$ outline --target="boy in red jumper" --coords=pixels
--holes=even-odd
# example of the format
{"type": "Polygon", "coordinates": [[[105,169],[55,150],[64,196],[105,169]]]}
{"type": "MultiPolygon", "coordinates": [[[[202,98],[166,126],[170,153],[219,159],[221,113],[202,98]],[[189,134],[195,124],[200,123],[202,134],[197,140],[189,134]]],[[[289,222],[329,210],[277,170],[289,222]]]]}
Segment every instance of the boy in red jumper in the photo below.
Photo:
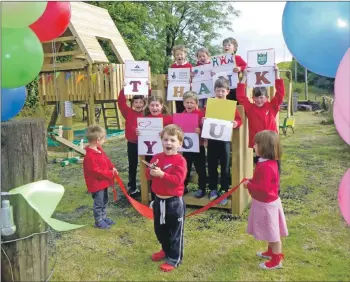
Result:
{"type": "MultiPolygon", "coordinates": [[[[237,73],[241,72],[245,70],[247,66],[247,63],[243,60],[241,56],[237,55],[236,54],[238,48],[238,44],[237,40],[231,37],[230,37],[223,40],[223,49],[225,53],[230,53],[234,55],[236,63],[236,67],[233,70],[233,72],[237,73]]],[[[236,89],[230,89],[229,95],[227,97],[228,100],[237,100],[236,95],[236,89]]]]}
{"type": "MultiPolygon", "coordinates": [[[[187,186],[189,182],[192,164],[194,164],[196,171],[198,175],[198,190],[193,194],[197,198],[202,198],[205,194],[207,180],[206,165],[206,158],[205,153],[204,142],[202,138],[200,138],[200,149],[199,153],[191,152],[183,152],[183,156],[187,162],[187,174],[185,182],[185,191],[187,190],[187,186]]],[[[184,93],[183,102],[185,109],[183,113],[196,114],[198,117],[198,124],[201,128],[201,121],[204,116],[203,112],[198,109],[198,94],[192,91],[187,91],[189,92],[184,93]]],[[[201,129],[197,127],[196,131],[200,136],[201,129]]]]}
{"type": "Polygon", "coordinates": [[[95,221],[95,227],[102,229],[109,229],[111,224],[112,225],[116,223],[107,217],[108,189],[109,186],[113,186],[114,180],[113,181],[114,174],[118,174],[118,171],[106,155],[101,146],[102,146],[105,141],[106,135],[106,130],[98,125],[92,125],[87,128],[87,132],[86,136],[88,140],[89,144],[85,149],[86,153],[83,164],[83,168],[84,176],[87,187],[89,193],[91,193],[94,200],[93,210],[95,221]]]}
{"type": "MultiPolygon", "coordinates": [[[[192,72],[192,65],[189,63],[188,63],[186,59],[187,55],[187,51],[185,47],[181,45],[177,45],[179,46],[174,46],[172,51],[175,61],[170,67],[171,68],[190,68],[190,72],[192,72]]],[[[183,101],[177,101],[175,102],[176,106],[176,113],[180,113],[184,111],[183,101]]]]}
{"type": "Polygon", "coordinates": [[[281,260],[285,257],[282,252],[282,247],[281,236],[288,236],[288,230],[282,206],[281,201],[278,195],[279,179],[279,175],[277,162],[280,158],[281,152],[279,136],[276,132],[269,130],[264,130],[256,134],[254,138],[254,148],[256,152],[260,157],[254,172],[253,178],[244,182],[243,185],[249,192],[252,197],[252,201],[249,214],[247,232],[255,237],[256,240],[260,240],[268,242],[268,251],[256,253],[258,257],[270,259],[268,262],[262,263],[259,266],[264,269],[273,269],[282,268],[281,260]]]}
{"type": "Polygon", "coordinates": [[[125,120],[125,136],[127,140],[127,151],[129,167],[128,173],[129,171],[128,192],[131,197],[136,197],[140,195],[140,191],[136,188],[136,178],[138,162],[138,148],[137,141],[138,139],[136,134],[137,124],[137,118],[143,116],[143,111],[146,104],[146,97],[138,95],[132,97],[131,102],[131,107],[128,106],[124,92],[124,89],[122,89],[119,94],[118,99],[118,106],[125,120]]]}
{"type": "Polygon", "coordinates": [[[165,126],[161,134],[163,148],[164,152],[153,156],[150,166],[146,171],[146,177],[152,181],[152,190],[156,195],[153,206],[154,220],[154,227],[157,238],[162,247],[161,251],[153,254],[152,261],[160,261],[165,259],[165,263],[160,266],[160,269],[165,272],[171,271],[181,263],[183,256],[183,243],[185,210],[185,204],[182,197],[184,192],[184,183],[187,172],[187,168],[186,161],[182,155],[178,153],[178,149],[183,145],[184,134],[179,126],[173,124],[165,126]]]}

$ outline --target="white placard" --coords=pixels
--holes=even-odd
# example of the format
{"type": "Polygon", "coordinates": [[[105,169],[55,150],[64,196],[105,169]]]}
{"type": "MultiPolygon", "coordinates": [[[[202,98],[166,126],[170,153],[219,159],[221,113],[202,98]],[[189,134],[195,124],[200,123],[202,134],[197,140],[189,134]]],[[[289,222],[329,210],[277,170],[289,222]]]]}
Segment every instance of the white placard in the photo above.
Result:
{"type": "Polygon", "coordinates": [[[154,155],[163,152],[163,150],[161,138],[159,135],[156,135],[152,136],[138,136],[138,155],[154,155]]]}
{"type": "Polygon", "coordinates": [[[201,138],[210,139],[224,141],[231,141],[232,137],[233,124],[231,121],[227,121],[218,119],[206,118],[203,125],[201,138]]]}
{"type": "Polygon", "coordinates": [[[229,72],[225,72],[215,73],[215,75],[213,77],[213,84],[215,87],[215,81],[221,76],[222,76],[229,80],[229,83],[230,89],[234,89],[237,88],[238,80],[239,82],[238,73],[234,73],[231,69],[229,72]]]}
{"type": "Polygon", "coordinates": [[[147,78],[125,78],[124,81],[125,86],[124,87],[124,94],[127,95],[139,95],[148,96],[149,92],[149,87],[148,83],[149,79],[147,78]]]}
{"type": "Polygon", "coordinates": [[[168,82],[169,84],[173,83],[180,84],[189,84],[190,82],[190,68],[169,68],[168,71],[168,82]]]}
{"type": "Polygon", "coordinates": [[[275,84],[275,75],[274,66],[270,67],[265,67],[253,68],[249,68],[247,74],[247,87],[263,87],[274,86],[275,84]]]}
{"type": "Polygon", "coordinates": [[[178,150],[181,152],[194,152],[199,153],[199,135],[196,133],[184,133],[184,141],[182,147],[178,150]]]}
{"type": "Polygon", "coordinates": [[[274,66],[275,62],[275,50],[273,49],[264,49],[260,50],[256,50],[248,51],[248,54],[247,65],[249,68],[262,67],[269,67],[274,66]]]}
{"type": "Polygon", "coordinates": [[[126,60],[125,63],[125,75],[124,73],[125,78],[144,78],[149,79],[149,62],[147,61],[138,61],[126,60]]]}
{"type": "Polygon", "coordinates": [[[222,54],[214,56],[213,56],[210,58],[212,63],[213,70],[215,70],[217,68],[224,68],[226,67],[231,69],[232,71],[236,64],[235,60],[235,56],[233,54],[225,53],[226,54],[222,54]]]}
{"type": "Polygon", "coordinates": [[[163,127],[163,119],[161,118],[137,118],[137,127],[139,131],[140,135],[138,136],[157,136],[162,131],[163,127]]]}
{"type": "Polygon", "coordinates": [[[213,87],[213,81],[211,77],[210,76],[210,80],[199,82],[193,82],[192,85],[192,91],[196,92],[198,95],[198,99],[205,99],[213,97],[215,97],[215,95],[213,87]]]}
{"type": "Polygon", "coordinates": [[[72,117],[74,115],[73,108],[73,103],[70,101],[66,101],[64,102],[65,112],[65,117],[72,117]]]}
{"type": "Polygon", "coordinates": [[[182,101],[183,99],[183,94],[188,91],[190,90],[190,84],[188,83],[170,83],[168,84],[167,93],[167,101],[182,101]]]}
{"type": "Polygon", "coordinates": [[[198,82],[211,80],[211,70],[207,68],[204,67],[208,65],[211,66],[209,65],[211,64],[207,64],[207,65],[203,65],[191,68],[194,75],[192,78],[192,83],[198,82]]]}

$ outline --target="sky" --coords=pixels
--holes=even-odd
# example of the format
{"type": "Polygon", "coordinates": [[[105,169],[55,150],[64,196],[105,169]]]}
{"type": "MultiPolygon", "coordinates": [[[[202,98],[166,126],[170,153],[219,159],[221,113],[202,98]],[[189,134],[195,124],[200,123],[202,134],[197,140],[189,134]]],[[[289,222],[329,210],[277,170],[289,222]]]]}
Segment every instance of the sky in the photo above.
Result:
{"type": "Polygon", "coordinates": [[[284,7],[286,2],[235,2],[234,5],[235,9],[242,11],[241,12],[239,17],[234,19],[232,23],[233,32],[225,30],[222,33],[222,38],[214,43],[222,44],[222,39],[229,37],[234,37],[238,42],[238,50],[237,54],[241,56],[245,61],[247,58],[247,52],[250,50],[255,50],[271,48],[275,48],[275,62],[278,63],[282,61],[291,61],[292,57],[284,41],[282,31],[282,16],[284,7]]]}

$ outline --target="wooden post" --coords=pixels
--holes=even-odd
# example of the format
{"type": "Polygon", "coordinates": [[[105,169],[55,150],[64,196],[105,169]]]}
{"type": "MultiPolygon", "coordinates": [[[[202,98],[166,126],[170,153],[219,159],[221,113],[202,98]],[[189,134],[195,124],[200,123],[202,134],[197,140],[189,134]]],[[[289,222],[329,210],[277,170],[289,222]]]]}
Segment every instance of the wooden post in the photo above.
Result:
{"type": "Polygon", "coordinates": [[[149,183],[146,177],[145,171],[146,173],[146,168],[145,164],[142,163],[142,160],[145,160],[145,156],[139,156],[140,174],[141,193],[141,200],[142,204],[147,205],[149,204],[149,183]]]}
{"type": "MultiPolygon", "coordinates": [[[[87,68],[88,68],[88,77],[89,85],[88,90],[89,88],[88,103],[88,108],[87,112],[88,118],[88,125],[91,125],[96,123],[95,118],[95,93],[93,85],[92,76],[91,77],[92,71],[92,66],[90,63],[87,68]]],[[[103,74],[101,77],[101,82],[100,82],[103,86],[103,74]]]]}
{"type": "MultiPolygon", "coordinates": [[[[2,193],[17,187],[36,181],[47,179],[47,144],[45,122],[43,119],[26,119],[6,122],[1,123],[1,183],[2,193]]],[[[39,234],[29,238],[10,243],[3,243],[2,247],[10,260],[15,281],[45,281],[48,276],[48,258],[47,254],[48,238],[47,234],[39,234]]],[[[32,208],[21,195],[14,195],[12,196],[4,196],[3,199],[8,199],[13,207],[14,220],[17,230],[13,235],[1,238],[3,241],[7,241],[25,237],[35,233],[39,233],[47,230],[47,226],[36,211],[32,208]]],[[[1,277],[2,281],[12,281],[11,272],[11,268],[7,259],[2,250],[1,261],[1,277]]]]}

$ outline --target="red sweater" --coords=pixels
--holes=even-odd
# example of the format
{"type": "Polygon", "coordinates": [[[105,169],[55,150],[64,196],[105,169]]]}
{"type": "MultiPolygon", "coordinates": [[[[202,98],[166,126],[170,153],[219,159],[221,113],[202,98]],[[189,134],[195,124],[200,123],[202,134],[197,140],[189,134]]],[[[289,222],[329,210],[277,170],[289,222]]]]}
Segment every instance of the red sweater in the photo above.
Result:
{"type": "Polygon", "coordinates": [[[151,114],[150,114],[145,117],[150,118],[163,118],[163,127],[165,127],[165,126],[173,123],[173,119],[172,115],[166,115],[160,114],[155,116],[151,114]]]}
{"type": "Polygon", "coordinates": [[[244,71],[247,66],[247,64],[243,59],[241,56],[237,55],[235,55],[236,65],[236,66],[241,68],[241,71],[244,71]]]}
{"type": "Polygon", "coordinates": [[[118,99],[118,106],[125,120],[125,136],[128,141],[132,143],[137,143],[137,139],[138,139],[136,134],[137,122],[137,118],[139,117],[143,117],[143,115],[142,111],[138,112],[134,110],[127,105],[127,101],[124,93],[124,89],[122,89],[119,94],[118,99]]]}
{"type": "Polygon", "coordinates": [[[264,160],[258,162],[256,166],[252,180],[247,184],[248,188],[250,195],[251,193],[252,198],[258,201],[267,203],[275,201],[279,197],[278,195],[279,177],[277,161],[273,160],[264,160]]]}
{"type": "Polygon", "coordinates": [[[187,164],[185,159],[181,154],[171,155],[167,155],[164,153],[160,153],[153,156],[151,160],[151,163],[155,162],[158,158],[158,162],[157,166],[164,172],[163,178],[157,177],[152,177],[150,174],[150,170],[148,167],[146,170],[146,175],[147,179],[152,180],[152,191],[156,194],[163,196],[174,196],[181,197],[184,192],[184,183],[187,173],[187,164]]]}
{"type": "MultiPolygon", "coordinates": [[[[235,117],[234,119],[237,123],[237,127],[234,129],[238,129],[242,124],[241,116],[240,115],[237,109],[236,108],[235,117]]],[[[206,107],[204,110],[204,117],[206,112],[206,107]]]]}
{"type": "Polygon", "coordinates": [[[211,61],[207,62],[209,63],[204,63],[204,64],[198,61],[197,60],[196,66],[199,66],[207,64],[211,64],[211,61]]]}
{"type": "Polygon", "coordinates": [[[248,98],[245,93],[245,84],[239,82],[236,90],[237,96],[237,100],[240,104],[244,106],[246,114],[248,119],[249,133],[249,146],[251,149],[254,145],[254,136],[259,132],[265,130],[271,130],[277,132],[276,117],[284,97],[284,83],[283,79],[276,79],[275,85],[276,89],[276,94],[271,100],[271,102],[267,102],[261,107],[259,107],[255,104],[250,102],[248,98]]]}
{"type": "MultiPolygon", "coordinates": [[[[185,109],[183,112],[183,113],[192,114],[197,114],[198,116],[198,127],[201,128],[202,128],[202,118],[206,115],[204,115],[203,111],[199,110],[200,109],[197,109],[193,110],[193,111],[189,113],[188,111],[187,113],[185,109]]],[[[202,146],[204,145],[204,139],[200,137],[200,134],[199,137],[199,145],[202,146]]]]}
{"type": "Polygon", "coordinates": [[[91,193],[106,189],[114,184],[113,177],[113,168],[115,167],[109,159],[103,150],[102,147],[98,146],[99,152],[95,150],[88,147],[85,148],[86,152],[86,156],[84,157],[83,166],[84,177],[88,191],[91,193]]]}
{"type": "Polygon", "coordinates": [[[172,68],[190,68],[191,73],[192,71],[192,64],[187,62],[188,63],[182,64],[184,65],[179,65],[176,63],[173,64],[169,67],[172,68]]]}

